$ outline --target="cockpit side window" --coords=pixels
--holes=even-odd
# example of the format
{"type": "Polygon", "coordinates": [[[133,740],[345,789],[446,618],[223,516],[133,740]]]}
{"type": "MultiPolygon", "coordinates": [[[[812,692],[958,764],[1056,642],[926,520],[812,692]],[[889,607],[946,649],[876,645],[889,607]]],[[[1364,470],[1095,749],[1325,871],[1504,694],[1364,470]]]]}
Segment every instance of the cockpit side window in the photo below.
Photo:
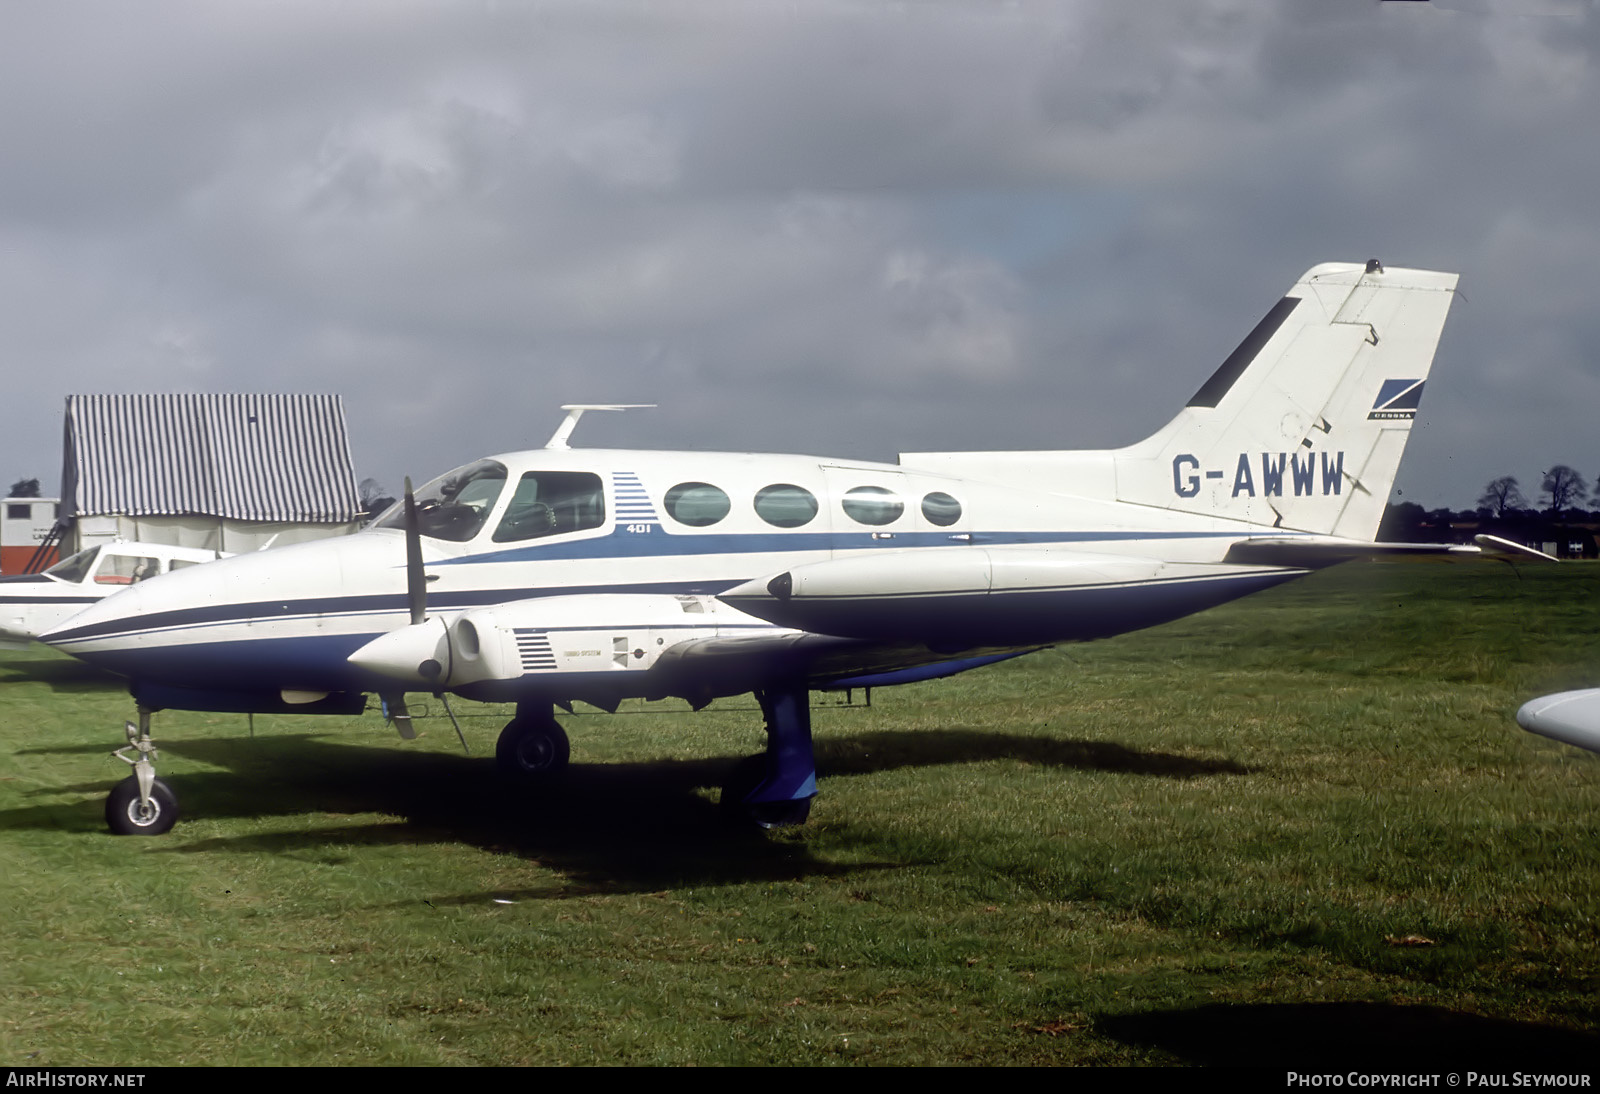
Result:
{"type": "MultiPolygon", "coordinates": [[[[482,528],[505,484],[508,472],[502,464],[491,460],[481,460],[451,472],[428,484],[415,493],[419,530],[422,536],[453,542],[464,542],[474,538],[482,528]]],[[[382,527],[405,529],[405,507],[401,504],[396,506],[377,523],[382,527]]]]}
{"type": "Polygon", "coordinates": [[[106,558],[94,577],[94,584],[124,585],[133,584],[159,574],[159,560],[153,557],[110,554],[106,558]]]}
{"type": "Polygon", "coordinates": [[[65,582],[76,584],[81,583],[87,576],[101,549],[98,545],[74,554],[45,571],[50,576],[65,582]]]}
{"type": "Polygon", "coordinates": [[[585,472],[533,471],[523,475],[492,537],[496,543],[517,542],[603,526],[605,519],[605,506],[602,482],[598,475],[585,472]]]}

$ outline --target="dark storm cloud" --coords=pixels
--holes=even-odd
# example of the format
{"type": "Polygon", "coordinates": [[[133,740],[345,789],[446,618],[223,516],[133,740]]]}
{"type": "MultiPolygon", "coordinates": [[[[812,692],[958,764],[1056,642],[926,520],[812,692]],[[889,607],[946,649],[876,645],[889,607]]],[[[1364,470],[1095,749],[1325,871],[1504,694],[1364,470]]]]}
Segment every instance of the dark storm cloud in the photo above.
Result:
{"type": "Polygon", "coordinates": [[[957,4],[62,4],[10,8],[1,18],[0,339],[23,423],[0,444],[8,474],[53,477],[64,393],[121,390],[333,390],[346,394],[360,471],[391,483],[495,450],[543,443],[566,401],[662,402],[661,411],[584,422],[579,443],[791,449],[889,458],[897,449],[1120,445],[1162,424],[1299,272],[1318,261],[1369,258],[1462,271],[1463,286],[1401,483],[1430,504],[1468,505],[1488,478],[1589,461],[1586,400],[1600,393],[1591,267],[1600,232],[1593,208],[1596,21],[1588,4],[957,4]]]}

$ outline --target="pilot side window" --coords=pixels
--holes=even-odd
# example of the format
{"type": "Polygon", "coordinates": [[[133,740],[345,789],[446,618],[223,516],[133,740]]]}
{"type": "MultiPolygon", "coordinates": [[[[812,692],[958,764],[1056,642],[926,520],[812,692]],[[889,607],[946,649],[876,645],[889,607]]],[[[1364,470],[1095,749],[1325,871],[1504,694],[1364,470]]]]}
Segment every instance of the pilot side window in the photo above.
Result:
{"type": "MultiPolygon", "coordinates": [[[[453,542],[465,542],[475,537],[483,526],[505,484],[507,469],[496,461],[481,460],[455,470],[426,485],[415,493],[418,530],[422,536],[453,542]]],[[[402,529],[406,527],[405,505],[398,504],[377,522],[378,527],[402,529]]]]}
{"type": "Polygon", "coordinates": [[[594,473],[538,471],[523,475],[492,538],[495,543],[517,542],[602,526],[605,519],[604,493],[600,477],[594,473]]]}
{"type": "Polygon", "coordinates": [[[762,488],[756,495],[754,507],[758,515],[769,524],[783,528],[793,528],[802,526],[810,522],[818,513],[818,503],[816,497],[806,489],[792,484],[775,484],[762,488]]]}
{"type": "Polygon", "coordinates": [[[101,550],[101,546],[94,546],[70,556],[47,570],[47,574],[62,581],[75,584],[82,582],[88,575],[89,571],[101,550]]]}

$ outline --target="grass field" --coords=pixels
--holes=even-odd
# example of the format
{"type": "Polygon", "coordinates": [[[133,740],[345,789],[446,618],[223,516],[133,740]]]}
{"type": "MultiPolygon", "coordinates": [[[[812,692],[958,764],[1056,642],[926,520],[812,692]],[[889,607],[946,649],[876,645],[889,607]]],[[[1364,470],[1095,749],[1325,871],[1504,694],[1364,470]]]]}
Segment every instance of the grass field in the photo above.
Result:
{"type": "Polygon", "coordinates": [[[441,717],[403,743],[378,719],[257,718],[252,739],[243,716],[172,713],[156,717],[162,775],[177,789],[186,817],[166,838],[115,838],[103,832],[102,797],[126,769],[108,757],[132,708],[118,683],[44,650],[0,655],[0,1064],[997,1064],[1498,1062],[1511,1067],[1594,1060],[1600,1043],[1600,757],[1525,734],[1511,720],[1517,705],[1538,693],[1600,683],[1600,565],[1513,568],[1483,564],[1349,565],[1199,617],[1107,642],[1050,651],[939,682],[875,692],[872,707],[816,710],[822,793],[805,828],[769,836],[722,829],[713,788],[733,760],[760,747],[759,716],[749,701],[701,713],[585,714],[568,720],[575,766],[564,790],[537,800],[508,793],[491,775],[500,711],[465,719],[471,759],[441,717]]]}

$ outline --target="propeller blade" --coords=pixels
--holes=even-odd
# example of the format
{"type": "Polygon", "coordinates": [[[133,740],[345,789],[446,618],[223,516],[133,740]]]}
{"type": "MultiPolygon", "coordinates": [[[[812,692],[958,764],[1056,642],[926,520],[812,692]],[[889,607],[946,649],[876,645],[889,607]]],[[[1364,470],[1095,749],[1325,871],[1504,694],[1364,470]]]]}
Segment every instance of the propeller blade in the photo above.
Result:
{"type": "Polygon", "coordinates": [[[405,514],[406,576],[411,625],[419,624],[426,619],[426,580],[423,568],[417,510],[411,482],[408,476],[405,480],[404,500],[405,514]]]}

